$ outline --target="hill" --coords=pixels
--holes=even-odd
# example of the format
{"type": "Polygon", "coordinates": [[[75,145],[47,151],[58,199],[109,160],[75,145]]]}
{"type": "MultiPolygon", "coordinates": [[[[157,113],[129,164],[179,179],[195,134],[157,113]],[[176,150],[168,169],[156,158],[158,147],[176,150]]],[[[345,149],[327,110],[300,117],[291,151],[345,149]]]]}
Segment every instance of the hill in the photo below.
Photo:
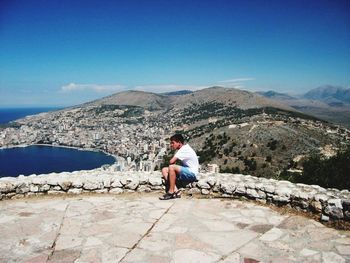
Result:
{"type": "Polygon", "coordinates": [[[350,89],[346,89],[341,87],[328,86],[324,86],[312,90],[300,96],[293,96],[273,91],[263,92],[256,92],[260,95],[287,105],[298,111],[314,116],[332,123],[339,124],[350,129],[350,106],[349,101],[350,95],[350,89]]]}
{"type": "Polygon", "coordinates": [[[340,86],[325,85],[327,86],[322,86],[315,89],[309,91],[303,95],[304,98],[309,99],[322,101],[326,103],[331,106],[342,106],[345,104],[349,104],[350,106],[350,88],[338,87],[340,86]]]}
{"type": "Polygon", "coordinates": [[[261,176],[278,178],[282,171],[300,166],[300,160],[312,153],[324,151],[329,155],[336,149],[349,142],[350,134],[346,129],[328,124],[314,117],[302,113],[277,101],[246,91],[216,87],[212,87],[186,94],[176,95],[169,95],[135,91],[122,92],[68,109],[31,116],[16,121],[12,127],[0,129],[0,146],[39,143],[98,149],[122,157],[121,166],[129,170],[151,170],[161,166],[162,160],[169,154],[168,137],[177,131],[183,133],[200,156],[200,162],[204,168],[211,163],[216,163],[222,171],[238,172],[261,176]]]}
{"type": "Polygon", "coordinates": [[[160,94],[134,90],[126,91],[114,94],[107,97],[77,106],[78,107],[94,107],[104,105],[118,105],[137,106],[149,110],[163,110],[171,108],[183,108],[195,104],[200,104],[214,102],[220,103],[244,109],[264,107],[274,107],[294,111],[294,109],[282,103],[267,99],[250,92],[231,88],[214,87],[204,89],[192,92],[183,91],[171,93],[166,93],[160,94]]]}
{"type": "Polygon", "coordinates": [[[111,95],[110,96],[77,106],[78,107],[93,107],[105,105],[119,105],[136,106],[151,110],[157,110],[164,109],[168,107],[172,100],[171,96],[163,95],[154,93],[132,90],[128,90],[130,91],[125,91],[111,95]]]}

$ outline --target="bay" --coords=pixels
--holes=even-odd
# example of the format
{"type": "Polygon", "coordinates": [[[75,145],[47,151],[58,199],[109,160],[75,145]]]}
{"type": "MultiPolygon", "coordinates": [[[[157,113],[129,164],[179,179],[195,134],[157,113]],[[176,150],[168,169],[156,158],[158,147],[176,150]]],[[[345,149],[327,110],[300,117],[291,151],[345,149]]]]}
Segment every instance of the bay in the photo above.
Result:
{"type": "Polygon", "coordinates": [[[111,164],[115,163],[115,158],[102,152],[80,150],[71,148],[36,145],[31,146],[0,149],[0,177],[10,176],[13,177],[21,174],[25,175],[36,174],[44,174],[54,172],[69,172],[81,170],[88,170],[98,168],[105,164],[111,164]]]}
{"type": "Polygon", "coordinates": [[[34,108],[0,108],[0,124],[5,124],[11,121],[30,115],[32,115],[40,113],[45,112],[62,109],[63,108],[55,107],[38,107],[34,108]]]}

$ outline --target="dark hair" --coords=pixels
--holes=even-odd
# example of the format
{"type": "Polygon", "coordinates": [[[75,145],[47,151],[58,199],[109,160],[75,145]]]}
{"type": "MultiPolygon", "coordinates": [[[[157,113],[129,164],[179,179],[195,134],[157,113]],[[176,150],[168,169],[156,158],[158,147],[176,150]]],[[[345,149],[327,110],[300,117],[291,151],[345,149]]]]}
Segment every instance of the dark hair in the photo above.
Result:
{"type": "Polygon", "coordinates": [[[171,142],[172,141],[181,142],[183,145],[184,143],[184,137],[180,134],[176,134],[170,137],[171,142]]]}

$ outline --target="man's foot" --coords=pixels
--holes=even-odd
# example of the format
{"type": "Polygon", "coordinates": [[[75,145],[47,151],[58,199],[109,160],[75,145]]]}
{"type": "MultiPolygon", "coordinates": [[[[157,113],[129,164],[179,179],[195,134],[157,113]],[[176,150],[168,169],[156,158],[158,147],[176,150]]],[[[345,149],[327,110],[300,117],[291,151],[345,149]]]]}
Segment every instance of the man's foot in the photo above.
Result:
{"type": "Polygon", "coordinates": [[[173,199],[177,198],[176,193],[177,192],[171,193],[168,192],[161,197],[158,198],[161,200],[166,200],[173,199]]]}
{"type": "Polygon", "coordinates": [[[181,198],[181,190],[179,190],[175,192],[174,193],[176,197],[177,198],[181,198]]]}

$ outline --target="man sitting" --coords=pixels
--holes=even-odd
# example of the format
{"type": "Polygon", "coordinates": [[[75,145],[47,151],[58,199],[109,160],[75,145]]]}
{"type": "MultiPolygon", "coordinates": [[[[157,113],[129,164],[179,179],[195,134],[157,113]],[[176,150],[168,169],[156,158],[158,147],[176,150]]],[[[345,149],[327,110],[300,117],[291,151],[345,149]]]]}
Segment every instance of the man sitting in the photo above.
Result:
{"type": "Polygon", "coordinates": [[[189,183],[197,181],[199,166],[198,158],[195,152],[188,144],[184,144],[184,137],[180,134],[174,134],[170,139],[170,145],[172,149],[177,150],[173,158],[169,161],[169,166],[162,169],[162,175],[165,180],[168,189],[167,193],[159,198],[162,200],[166,200],[176,198],[181,196],[176,186],[176,181],[184,182],[189,183]],[[177,160],[181,160],[182,164],[181,166],[175,164],[177,160]]]}

